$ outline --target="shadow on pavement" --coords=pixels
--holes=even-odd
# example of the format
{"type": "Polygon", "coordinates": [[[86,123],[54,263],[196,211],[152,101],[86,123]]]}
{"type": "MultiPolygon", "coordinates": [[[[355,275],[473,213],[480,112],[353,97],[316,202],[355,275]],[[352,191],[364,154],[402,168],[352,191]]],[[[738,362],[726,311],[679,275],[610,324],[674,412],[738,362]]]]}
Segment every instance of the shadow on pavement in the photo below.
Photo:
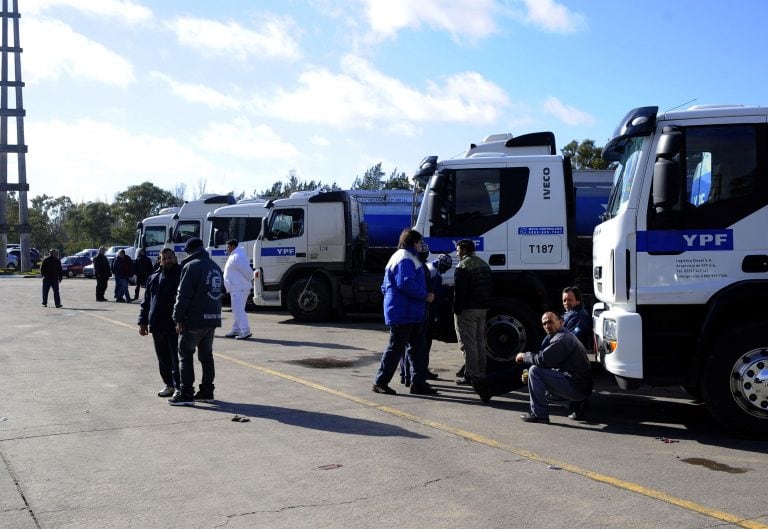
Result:
{"type": "Polygon", "coordinates": [[[253,418],[274,420],[288,425],[323,431],[346,434],[385,437],[403,437],[427,440],[428,436],[414,433],[400,427],[384,423],[332,414],[281,407],[254,404],[217,401],[210,405],[196,404],[195,409],[233,414],[253,418]]]}

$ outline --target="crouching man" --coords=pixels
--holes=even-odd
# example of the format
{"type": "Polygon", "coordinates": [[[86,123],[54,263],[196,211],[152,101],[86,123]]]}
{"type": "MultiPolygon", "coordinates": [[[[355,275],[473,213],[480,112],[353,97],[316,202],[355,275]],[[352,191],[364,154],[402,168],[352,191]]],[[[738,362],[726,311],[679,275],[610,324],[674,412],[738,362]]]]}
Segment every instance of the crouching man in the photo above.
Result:
{"type": "Polygon", "coordinates": [[[547,335],[542,344],[541,350],[537,353],[526,352],[517,354],[515,362],[529,366],[528,384],[531,412],[520,417],[524,422],[549,423],[548,403],[546,393],[560,396],[571,401],[569,418],[583,421],[585,404],[592,392],[593,386],[590,363],[585,349],[577,337],[566,330],[560,317],[552,312],[546,312],[542,317],[542,324],[547,335]]]}

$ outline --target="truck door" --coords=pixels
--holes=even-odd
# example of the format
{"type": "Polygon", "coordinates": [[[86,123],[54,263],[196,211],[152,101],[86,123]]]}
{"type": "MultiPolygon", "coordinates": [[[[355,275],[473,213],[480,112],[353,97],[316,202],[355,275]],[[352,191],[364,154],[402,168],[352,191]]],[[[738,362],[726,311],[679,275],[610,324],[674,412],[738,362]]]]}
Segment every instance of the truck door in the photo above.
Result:
{"type": "Polygon", "coordinates": [[[768,204],[768,189],[762,179],[765,169],[765,141],[768,130],[765,125],[744,123],[739,125],[676,126],[675,131],[681,135],[680,150],[670,158],[680,165],[675,176],[679,181],[673,202],[656,204],[661,200],[657,191],[652,191],[646,219],[638,219],[637,250],[637,305],[662,304],[667,305],[704,304],[715,291],[737,281],[754,278],[755,274],[749,270],[749,255],[764,254],[766,216],[764,207],[768,204]],[[642,220],[646,221],[647,230],[642,230],[642,220]]]}
{"type": "Polygon", "coordinates": [[[279,283],[287,270],[295,265],[307,262],[307,230],[305,229],[306,207],[291,207],[289,208],[276,208],[269,217],[268,224],[264,230],[264,235],[261,247],[261,265],[264,284],[270,284],[279,283]]]}

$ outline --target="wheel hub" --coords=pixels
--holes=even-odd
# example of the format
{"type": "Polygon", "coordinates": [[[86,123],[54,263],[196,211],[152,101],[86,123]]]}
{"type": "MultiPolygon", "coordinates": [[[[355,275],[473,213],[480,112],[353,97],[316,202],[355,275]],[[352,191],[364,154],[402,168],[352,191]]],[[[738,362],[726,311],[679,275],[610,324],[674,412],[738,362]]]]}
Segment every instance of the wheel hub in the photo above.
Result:
{"type": "Polygon", "coordinates": [[[314,291],[307,290],[301,294],[298,299],[298,304],[301,309],[306,312],[311,312],[317,308],[319,303],[317,295],[314,291]]]}
{"type": "Polygon", "coordinates": [[[509,362],[514,361],[517,352],[524,350],[527,342],[526,332],[524,327],[521,322],[508,315],[497,315],[488,320],[486,324],[486,336],[487,352],[488,356],[499,362],[509,362]]]}
{"type": "Polygon", "coordinates": [[[768,349],[759,348],[749,351],[736,360],[731,372],[731,392],[738,405],[746,412],[761,419],[768,419],[768,349]]]}

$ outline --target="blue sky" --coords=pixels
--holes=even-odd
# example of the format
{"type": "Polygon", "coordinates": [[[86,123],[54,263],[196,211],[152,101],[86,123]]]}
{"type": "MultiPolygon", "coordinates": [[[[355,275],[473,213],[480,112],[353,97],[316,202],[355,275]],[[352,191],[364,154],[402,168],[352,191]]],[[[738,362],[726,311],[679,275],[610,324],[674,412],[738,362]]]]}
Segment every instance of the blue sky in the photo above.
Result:
{"type": "MultiPolygon", "coordinates": [[[[653,104],[668,110],[696,98],[695,104],[768,105],[768,5],[761,0],[646,0],[642,2],[551,0],[20,0],[22,60],[29,195],[69,196],[76,202],[114,199],[115,193],[146,180],[171,191],[185,184],[188,199],[204,191],[254,194],[295,170],[301,178],[348,186],[369,167],[381,161],[387,174],[396,168],[411,176],[422,156],[454,157],[489,133],[553,131],[559,148],[572,140],[590,138],[603,145],[622,116],[631,108],[653,104]]],[[[8,180],[17,181],[13,165],[8,180]]]]}

